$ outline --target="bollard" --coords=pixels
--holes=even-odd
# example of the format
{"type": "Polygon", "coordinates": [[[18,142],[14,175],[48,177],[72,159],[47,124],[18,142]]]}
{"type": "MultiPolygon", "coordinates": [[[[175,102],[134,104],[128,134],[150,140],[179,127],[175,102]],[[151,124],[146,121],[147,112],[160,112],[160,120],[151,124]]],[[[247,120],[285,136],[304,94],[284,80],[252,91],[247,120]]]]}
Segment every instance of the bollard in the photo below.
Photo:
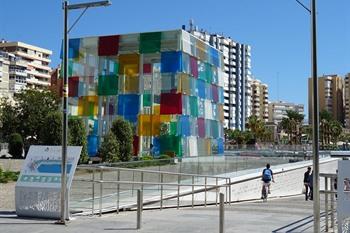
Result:
{"type": "Polygon", "coordinates": [[[219,233],[224,233],[224,194],[222,193],[220,193],[220,201],[219,212],[220,210],[219,215],[219,233]]]}
{"type": "Polygon", "coordinates": [[[328,232],[329,230],[329,220],[328,216],[329,212],[328,207],[328,192],[327,194],[328,190],[328,177],[324,177],[325,179],[325,214],[326,212],[325,219],[325,231],[328,232]]]}
{"type": "Polygon", "coordinates": [[[161,185],[161,197],[160,200],[161,198],[160,203],[160,210],[162,210],[163,206],[163,174],[162,172],[160,179],[161,177],[160,181],[161,185]]]}
{"type": "Polygon", "coordinates": [[[92,215],[94,215],[95,203],[95,170],[93,170],[92,179],[92,215]]]}
{"type": "MultiPolygon", "coordinates": [[[[120,183],[119,183],[117,185],[117,214],[119,214],[120,197],[120,183]]],[[[118,183],[120,180],[120,171],[118,168],[117,177],[117,179],[118,183]]]]}
{"type": "Polygon", "coordinates": [[[207,204],[207,177],[205,177],[205,186],[204,201],[204,205],[206,208],[207,204]]]}
{"type": "Polygon", "coordinates": [[[215,206],[217,206],[218,202],[218,192],[221,190],[219,189],[218,188],[218,178],[216,178],[216,195],[215,206]]]}
{"type": "Polygon", "coordinates": [[[141,229],[142,214],[143,204],[143,196],[142,198],[143,192],[140,190],[138,190],[137,193],[137,229],[141,229]]]}
{"type": "Polygon", "coordinates": [[[103,197],[103,170],[101,167],[100,174],[100,193],[99,208],[99,215],[101,218],[102,214],[102,203],[103,199],[102,201],[103,197]]]}

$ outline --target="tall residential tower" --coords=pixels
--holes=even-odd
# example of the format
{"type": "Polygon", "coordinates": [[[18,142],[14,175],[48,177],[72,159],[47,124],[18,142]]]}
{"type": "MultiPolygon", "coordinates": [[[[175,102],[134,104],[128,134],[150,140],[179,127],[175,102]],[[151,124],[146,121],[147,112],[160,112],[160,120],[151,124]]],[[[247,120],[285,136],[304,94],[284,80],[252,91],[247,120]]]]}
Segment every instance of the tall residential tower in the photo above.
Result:
{"type": "Polygon", "coordinates": [[[251,78],[251,46],[239,43],[228,37],[218,34],[212,34],[202,30],[198,30],[191,21],[188,31],[192,34],[208,43],[223,53],[224,61],[224,94],[225,98],[224,111],[225,120],[224,127],[227,128],[244,130],[245,128],[246,120],[251,114],[252,109],[251,98],[252,91],[250,82],[251,78]]]}
{"type": "MultiPolygon", "coordinates": [[[[318,78],[319,105],[319,111],[326,110],[332,114],[333,118],[343,123],[344,121],[344,110],[343,93],[344,81],[341,76],[335,75],[325,75],[318,78]]],[[[312,108],[313,110],[312,99],[313,91],[312,84],[312,80],[313,79],[309,78],[308,83],[308,87],[309,123],[313,122],[312,121],[312,108]]]]}
{"type": "Polygon", "coordinates": [[[20,42],[14,42],[0,41],[0,51],[8,52],[14,55],[14,58],[10,60],[9,69],[9,92],[14,93],[19,92],[21,89],[29,87],[34,88],[42,88],[50,85],[50,75],[51,69],[48,64],[51,62],[50,58],[52,51],[35,46],[20,42]]]}

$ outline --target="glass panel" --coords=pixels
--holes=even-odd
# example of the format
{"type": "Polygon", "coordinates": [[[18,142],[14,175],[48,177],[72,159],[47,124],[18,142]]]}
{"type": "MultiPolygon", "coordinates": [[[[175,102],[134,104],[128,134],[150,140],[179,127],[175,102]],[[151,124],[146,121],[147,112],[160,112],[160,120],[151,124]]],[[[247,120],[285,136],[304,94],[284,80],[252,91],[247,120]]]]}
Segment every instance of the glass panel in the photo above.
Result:
{"type": "Polygon", "coordinates": [[[114,35],[110,36],[105,36],[99,37],[98,46],[98,55],[101,56],[108,56],[117,55],[119,50],[119,35],[114,35]]]}
{"type": "Polygon", "coordinates": [[[98,79],[98,95],[102,96],[115,95],[118,93],[118,77],[115,75],[100,75],[98,79]]]}
{"type": "Polygon", "coordinates": [[[160,114],[182,114],[182,95],[180,94],[166,93],[162,93],[160,103],[161,101],[160,114]]]}
{"type": "Polygon", "coordinates": [[[160,52],[161,42],[161,32],[152,32],[148,33],[141,33],[140,36],[140,47],[139,52],[142,53],[153,53],[160,52]]]}

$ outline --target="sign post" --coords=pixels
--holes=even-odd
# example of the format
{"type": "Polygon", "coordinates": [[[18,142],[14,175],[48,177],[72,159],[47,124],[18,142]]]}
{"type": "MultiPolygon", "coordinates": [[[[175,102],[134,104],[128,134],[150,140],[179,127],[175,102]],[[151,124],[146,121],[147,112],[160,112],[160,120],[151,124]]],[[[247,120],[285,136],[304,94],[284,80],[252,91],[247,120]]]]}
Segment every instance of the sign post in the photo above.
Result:
{"type": "MultiPolygon", "coordinates": [[[[15,189],[15,194],[16,212],[18,216],[36,217],[56,219],[60,219],[61,181],[61,170],[62,146],[31,146],[20,173],[15,189]]],[[[66,201],[68,201],[70,189],[75,171],[78,163],[82,147],[78,146],[69,146],[67,152],[67,175],[66,186],[67,190],[66,201]]]]}

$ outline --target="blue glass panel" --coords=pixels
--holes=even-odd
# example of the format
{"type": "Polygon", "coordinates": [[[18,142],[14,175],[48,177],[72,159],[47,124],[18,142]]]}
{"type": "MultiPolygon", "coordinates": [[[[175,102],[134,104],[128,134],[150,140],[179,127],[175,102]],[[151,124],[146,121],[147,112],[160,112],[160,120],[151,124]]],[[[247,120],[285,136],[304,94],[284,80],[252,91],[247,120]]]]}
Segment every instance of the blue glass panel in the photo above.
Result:
{"type": "Polygon", "coordinates": [[[218,154],[223,154],[224,152],[224,139],[222,138],[218,138],[217,141],[218,146],[217,144],[218,147],[218,154]]]}
{"type": "MultiPolygon", "coordinates": [[[[80,41],[81,39],[79,38],[75,38],[77,39],[69,39],[69,47],[68,58],[77,58],[79,57],[80,41]]],[[[63,59],[63,43],[62,43],[60,55],[60,58],[63,59]]]]}
{"type": "Polygon", "coordinates": [[[185,116],[185,115],[180,117],[181,129],[181,135],[184,136],[189,136],[191,135],[190,124],[189,116],[185,116]]]}
{"type": "Polygon", "coordinates": [[[224,91],[222,87],[218,87],[219,99],[219,103],[224,103],[224,91]]]}
{"type": "Polygon", "coordinates": [[[135,94],[127,94],[123,95],[119,95],[118,98],[118,115],[124,116],[128,116],[128,120],[132,121],[133,122],[134,118],[136,119],[139,111],[139,107],[140,99],[139,95],[135,94]],[[136,117],[131,117],[131,116],[135,116],[136,117]]]}
{"type": "Polygon", "coordinates": [[[172,73],[181,72],[182,70],[182,53],[180,52],[162,52],[161,55],[161,73],[172,73]]]}
{"type": "Polygon", "coordinates": [[[98,136],[96,135],[88,135],[88,140],[87,138],[88,144],[87,148],[88,152],[88,155],[91,157],[93,157],[97,155],[98,147],[98,136]]]}
{"type": "Polygon", "coordinates": [[[206,95],[205,94],[206,84],[204,80],[197,80],[198,94],[199,97],[203,99],[205,99],[206,95]]]}
{"type": "Polygon", "coordinates": [[[209,49],[209,59],[210,63],[217,67],[221,66],[220,65],[220,56],[219,51],[218,51],[215,49],[211,47],[209,49]]]}

